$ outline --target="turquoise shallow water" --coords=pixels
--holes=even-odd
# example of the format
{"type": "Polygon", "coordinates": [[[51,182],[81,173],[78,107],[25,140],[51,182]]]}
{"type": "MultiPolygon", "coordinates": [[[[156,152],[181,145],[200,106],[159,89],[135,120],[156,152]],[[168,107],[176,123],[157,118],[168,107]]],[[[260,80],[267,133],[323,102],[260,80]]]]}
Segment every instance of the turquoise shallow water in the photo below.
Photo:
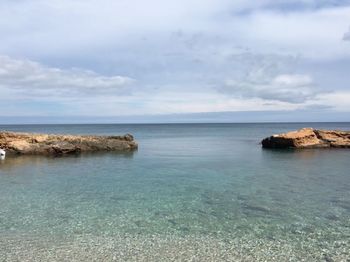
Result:
{"type": "MultiPolygon", "coordinates": [[[[222,255],[227,253],[223,260],[252,258],[259,260],[277,257],[287,260],[306,258],[317,261],[322,258],[327,261],[342,261],[349,258],[350,218],[350,176],[349,167],[350,151],[341,149],[293,150],[263,150],[259,144],[260,140],[269,135],[308,126],[319,128],[350,130],[350,123],[302,123],[298,124],[233,124],[135,125],[56,125],[0,126],[2,130],[24,131],[50,133],[97,134],[102,135],[132,133],[139,143],[139,150],[133,153],[121,154],[93,154],[76,157],[49,158],[43,157],[9,157],[0,163],[0,258],[10,261],[18,259],[32,261],[39,255],[41,259],[82,258],[82,252],[88,253],[96,247],[101,248],[105,261],[123,259],[126,253],[114,255],[123,248],[123,240],[136,243],[133,247],[143,246],[137,253],[127,254],[129,260],[148,260],[151,256],[146,254],[154,245],[144,247],[144,242],[150,239],[157,244],[159,259],[175,245],[179,251],[185,249],[178,260],[187,260],[189,255],[196,257],[196,252],[205,252],[209,247],[222,255]],[[190,254],[186,253],[185,240],[199,247],[190,254]],[[117,243],[115,247],[105,250],[106,246],[117,243]],[[228,250],[231,246],[236,250],[228,250]],[[91,245],[92,238],[95,244],[91,245]]],[[[167,258],[175,258],[167,253],[167,258]]]]}

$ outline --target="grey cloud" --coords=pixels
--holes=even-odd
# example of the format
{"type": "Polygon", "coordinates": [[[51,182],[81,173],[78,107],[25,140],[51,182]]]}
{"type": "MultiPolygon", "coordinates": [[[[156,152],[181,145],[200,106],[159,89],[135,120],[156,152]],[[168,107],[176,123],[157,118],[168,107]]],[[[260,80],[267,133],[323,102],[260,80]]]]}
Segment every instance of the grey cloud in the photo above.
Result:
{"type": "Polygon", "coordinates": [[[274,9],[289,12],[294,12],[299,10],[320,9],[332,7],[335,7],[346,6],[350,4],[350,0],[279,0],[275,1],[267,1],[263,8],[274,9]]]}
{"type": "Polygon", "coordinates": [[[301,103],[313,97],[316,93],[313,91],[312,86],[313,85],[312,80],[309,76],[305,75],[278,75],[272,79],[266,80],[262,82],[257,82],[254,78],[243,81],[239,81],[229,80],[226,83],[226,88],[229,88],[231,93],[237,96],[241,96],[245,98],[260,98],[266,100],[274,100],[283,102],[296,103],[301,103]]]}
{"type": "Polygon", "coordinates": [[[259,98],[265,100],[269,100],[293,103],[302,103],[314,97],[318,92],[311,76],[301,73],[293,73],[293,69],[298,60],[297,57],[273,55],[265,55],[246,53],[247,54],[230,57],[237,63],[237,67],[240,66],[241,74],[229,77],[219,89],[220,91],[236,97],[249,98],[259,98]]]}
{"type": "Polygon", "coordinates": [[[350,27],[348,31],[349,32],[346,32],[343,36],[343,40],[346,41],[350,41],[350,27]]]}
{"type": "Polygon", "coordinates": [[[303,108],[306,110],[320,110],[324,111],[325,110],[330,110],[334,108],[334,106],[319,104],[311,104],[313,105],[308,105],[303,108]]]}

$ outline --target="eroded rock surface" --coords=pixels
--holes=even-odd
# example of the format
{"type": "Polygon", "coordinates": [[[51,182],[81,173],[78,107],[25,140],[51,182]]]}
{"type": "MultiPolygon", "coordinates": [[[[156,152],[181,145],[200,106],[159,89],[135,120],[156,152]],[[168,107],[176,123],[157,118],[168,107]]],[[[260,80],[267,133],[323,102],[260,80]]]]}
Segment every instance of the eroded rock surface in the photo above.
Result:
{"type": "Polygon", "coordinates": [[[332,147],[339,148],[350,148],[350,131],[326,130],[320,130],[309,128],[304,128],[299,130],[281,134],[271,136],[262,140],[262,146],[265,148],[328,148],[332,147]]]}
{"type": "Polygon", "coordinates": [[[45,155],[55,155],[76,154],[84,152],[111,151],[131,151],[137,149],[138,145],[134,140],[133,136],[129,134],[122,136],[97,136],[83,135],[85,136],[77,135],[56,135],[40,134],[26,133],[8,132],[0,132],[0,148],[5,150],[9,154],[45,155]]]}

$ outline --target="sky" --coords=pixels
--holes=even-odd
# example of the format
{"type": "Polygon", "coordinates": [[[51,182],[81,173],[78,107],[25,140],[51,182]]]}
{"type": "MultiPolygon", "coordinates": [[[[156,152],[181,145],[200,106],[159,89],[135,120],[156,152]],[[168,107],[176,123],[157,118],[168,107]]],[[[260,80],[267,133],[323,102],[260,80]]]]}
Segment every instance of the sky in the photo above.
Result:
{"type": "Polygon", "coordinates": [[[263,0],[257,1],[229,0],[141,0],[1,0],[0,5],[0,123],[91,122],[200,122],[319,121],[350,121],[350,1],[326,0],[263,0]]]}

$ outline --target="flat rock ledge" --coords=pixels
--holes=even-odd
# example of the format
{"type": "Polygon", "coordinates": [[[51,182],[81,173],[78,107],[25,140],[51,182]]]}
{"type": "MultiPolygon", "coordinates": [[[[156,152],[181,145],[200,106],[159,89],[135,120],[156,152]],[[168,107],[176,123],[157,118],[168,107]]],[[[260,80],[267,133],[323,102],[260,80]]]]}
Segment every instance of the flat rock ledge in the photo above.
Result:
{"type": "Polygon", "coordinates": [[[281,134],[271,136],[262,140],[262,147],[265,148],[350,148],[350,131],[326,130],[319,130],[311,128],[304,128],[299,130],[281,134]]]}
{"type": "Polygon", "coordinates": [[[119,152],[128,151],[132,151],[137,149],[138,145],[134,140],[132,135],[128,134],[121,136],[102,136],[80,135],[54,135],[44,134],[22,133],[3,131],[5,132],[0,132],[0,148],[5,150],[7,154],[40,155],[52,155],[56,156],[58,155],[77,154],[85,152],[94,152],[121,151],[119,152]]]}

